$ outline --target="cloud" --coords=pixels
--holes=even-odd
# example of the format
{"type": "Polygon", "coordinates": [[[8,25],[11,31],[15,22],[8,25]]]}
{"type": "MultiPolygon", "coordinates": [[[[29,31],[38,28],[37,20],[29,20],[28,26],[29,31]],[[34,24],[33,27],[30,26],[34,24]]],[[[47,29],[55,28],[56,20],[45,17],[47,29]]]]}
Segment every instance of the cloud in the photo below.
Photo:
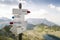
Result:
{"type": "Polygon", "coordinates": [[[13,8],[18,8],[18,5],[16,1],[18,1],[18,0],[0,0],[0,17],[6,17],[12,19],[11,17],[14,15],[12,13],[13,8]],[[10,3],[12,3],[10,4],[10,3]],[[15,1],[15,2],[14,2],[15,1]],[[16,4],[15,4],[16,3],[16,4]],[[17,5],[16,4],[17,4],[17,5]]]}
{"type": "Polygon", "coordinates": [[[56,7],[56,10],[60,12],[60,7],[56,7]]]}
{"type": "Polygon", "coordinates": [[[52,4],[49,4],[48,7],[57,11],[60,12],[60,7],[58,7],[52,4]]]}
{"type": "Polygon", "coordinates": [[[39,9],[41,10],[33,10],[30,14],[26,15],[26,19],[31,18],[44,18],[44,15],[48,13],[48,11],[44,9],[39,9]]]}
{"type": "Polygon", "coordinates": [[[55,5],[51,4],[49,4],[48,7],[51,8],[55,8],[55,5]]]}
{"type": "Polygon", "coordinates": [[[60,20],[59,16],[60,18],[60,14],[52,14],[48,13],[50,14],[46,14],[44,17],[48,20],[53,22],[59,25],[60,25],[60,20]]]}
{"type": "Polygon", "coordinates": [[[1,1],[6,1],[4,0],[0,0],[1,1]]]}
{"type": "Polygon", "coordinates": [[[3,4],[11,5],[15,5],[19,3],[18,2],[17,0],[0,0],[0,3],[3,4]]]}
{"type": "Polygon", "coordinates": [[[24,0],[22,1],[18,0],[19,3],[26,3],[26,1],[24,0]]]}
{"type": "Polygon", "coordinates": [[[48,13],[48,11],[44,9],[40,9],[39,13],[46,14],[44,13],[48,13]]]}
{"type": "Polygon", "coordinates": [[[26,1],[24,0],[23,1],[17,0],[0,0],[0,4],[12,5],[18,5],[18,3],[26,3],[26,1]]]}
{"type": "Polygon", "coordinates": [[[11,6],[6,5],[2,4],[0,4],[0,17],[6,17],[12,19],[10,18],[14,15],[12,15],[12,10],[11,6]]]}

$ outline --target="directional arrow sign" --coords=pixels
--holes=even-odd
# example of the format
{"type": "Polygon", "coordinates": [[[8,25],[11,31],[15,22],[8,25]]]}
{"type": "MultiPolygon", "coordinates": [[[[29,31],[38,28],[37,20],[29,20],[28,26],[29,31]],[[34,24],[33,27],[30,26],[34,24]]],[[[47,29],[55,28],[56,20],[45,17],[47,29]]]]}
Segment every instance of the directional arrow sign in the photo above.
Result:
{"type": "Polygon", "coordinates": [[[17,27],[15,26],[10,29],[10,30],[13,34],[17,35],[25,31],[26,29],[26,27],[17,27]]]}
{"type": "Polygon", "coordinates": [[[24,22],[24,19],[22,18],[14,18],[13,22],[24,22]]]}
{"type": "Polygon", "coordinates": [[[28,24],[25,22],[16,22],[12,25],[15,26],[26,26],[28,24]]]}
{"type": "Polygon", "coordinates": [[[25,9],[13,9],[13,14],[19,14],[19,15],[23,14],[23,15],[27,14],[27,11],[29,10],[25,9]]]}
{"type": "Polygon", "coordinates": [[[21,24],[14,24],[12,28],[10,30],[13,34],[17,35],[25,31],[26,29],[27,23],[25,22],[21,24]]]}

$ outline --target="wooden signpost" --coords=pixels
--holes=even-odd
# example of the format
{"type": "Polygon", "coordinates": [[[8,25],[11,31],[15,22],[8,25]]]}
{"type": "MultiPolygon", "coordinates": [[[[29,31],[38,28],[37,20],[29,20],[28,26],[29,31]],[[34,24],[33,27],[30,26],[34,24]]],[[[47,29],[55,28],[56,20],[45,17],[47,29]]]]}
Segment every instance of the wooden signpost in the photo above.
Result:
{"type": "Polygon", "coordinates": [[[17,40],[22,40],[22,36],[24,31],[26,31],[26,26],[27,24],[24,20],[24,15],[26,15],[31,12],[26,9],[22,9],[22,5],[23,4],[19,3],[19,9],[13,9],[13,16],[14,14],[13,20],[13,24],[12,22],[13,26],[10,30],[11,32],[17,36],[17,40]]]}

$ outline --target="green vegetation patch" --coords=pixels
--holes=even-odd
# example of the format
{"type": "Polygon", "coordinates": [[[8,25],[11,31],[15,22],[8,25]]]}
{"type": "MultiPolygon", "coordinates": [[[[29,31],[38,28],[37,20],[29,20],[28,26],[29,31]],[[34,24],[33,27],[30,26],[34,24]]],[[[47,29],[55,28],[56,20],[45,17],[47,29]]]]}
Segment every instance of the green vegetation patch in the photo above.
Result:
{"type": "Polygon", "coordinates": [[[0,40],[13,40],[13,39],[8,37],[2,36],[0,36],[0,40]]]}

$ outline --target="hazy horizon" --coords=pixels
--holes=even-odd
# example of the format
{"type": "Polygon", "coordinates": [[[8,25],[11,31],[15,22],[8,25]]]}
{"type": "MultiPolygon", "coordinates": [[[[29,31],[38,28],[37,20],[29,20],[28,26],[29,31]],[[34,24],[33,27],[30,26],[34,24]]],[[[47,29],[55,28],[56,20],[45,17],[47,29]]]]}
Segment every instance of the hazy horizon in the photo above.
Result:
{"type": "MultiPolygon", "coordinates": [[[[50,21],[51,21],[60,25],[60,17],[59,19],[60,15],[60,0],[25,0],[25,2],[23,4],[23,9],[27,9],[31,11],[31,13],[25,16],[25,19],[32,18],[45,18],[50,21]]],[[[18,8],[18,0],[0,0],[0,17],[8,17],[6,18],[13,19],[11,17],[13,16],[12,11],[13,8],[18,8]]]]}

